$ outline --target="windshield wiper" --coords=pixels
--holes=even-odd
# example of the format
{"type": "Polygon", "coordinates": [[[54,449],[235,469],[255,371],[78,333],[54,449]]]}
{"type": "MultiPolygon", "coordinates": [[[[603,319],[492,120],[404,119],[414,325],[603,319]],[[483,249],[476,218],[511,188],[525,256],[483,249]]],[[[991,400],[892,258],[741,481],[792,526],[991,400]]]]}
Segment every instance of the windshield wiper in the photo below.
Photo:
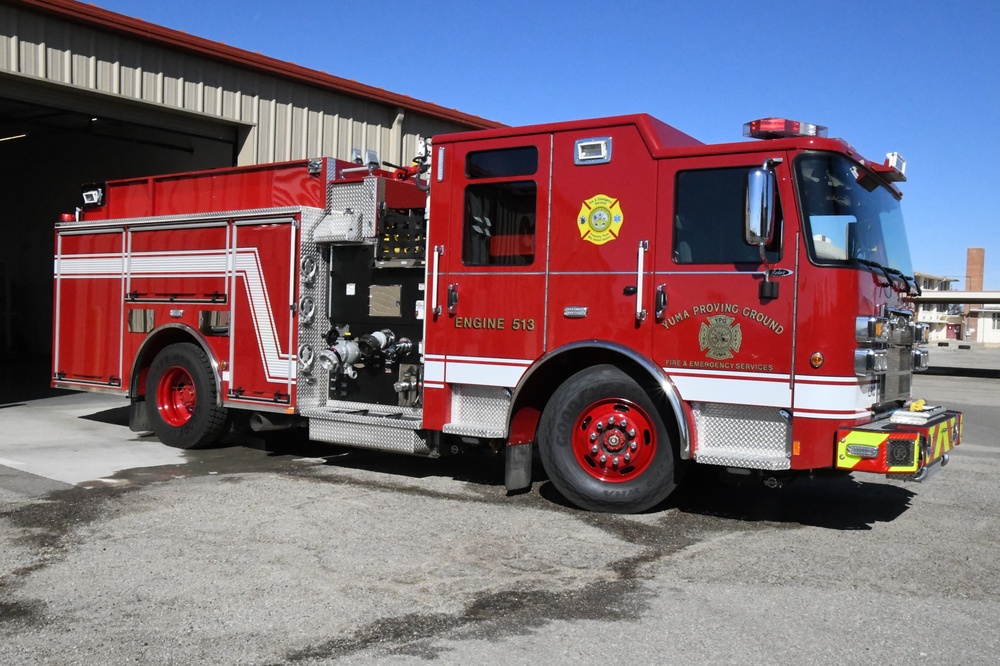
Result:
{"type": "Polygon", "coordinates": [[[908,293],[916,293],[916,295],[920,295],[920,291],[914,276],[908,276],[898,269],[888,268],[887,269],[890,273],[897,276],[902,279],[908,293]],[[912,280],[912,286],[910,285],[912,280]]]}
{"type": "Polygon", "coordinates": [[[886,278],[888,282],[885,286],[890,286],[895,282],[894,277],[902,280],[905,290],[908,293],[916,289],[916,280],[911,276],[907,276],[900,270],[888,267],[874,261],[855,257],[854,261],[863,265],[880,270],[886,278]],[[910,280],[913,279],[913,285],[911,288],[910,280]]]}

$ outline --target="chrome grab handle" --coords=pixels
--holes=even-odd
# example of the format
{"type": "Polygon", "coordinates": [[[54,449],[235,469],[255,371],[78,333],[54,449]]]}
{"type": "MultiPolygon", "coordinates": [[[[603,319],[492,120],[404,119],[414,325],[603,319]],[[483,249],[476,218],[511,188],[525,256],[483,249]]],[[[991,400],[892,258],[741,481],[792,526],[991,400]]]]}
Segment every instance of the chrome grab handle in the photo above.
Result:
{"type": "Polygon", "coordinates": [[[432,301],[431,306],[431,310],[434,316],[439,316],[443,313],[443,309],[438,303],[438,287],[439,265],[439,257],[444,254],[444,246],[435,246],[432,263],[431,286],[431,295],[432,301]]]}
{"type": "Polygon", "coordinates": [[[647,240],[641,240],[638,245],[636,304],[635,317],[637,321],[645,321],[647,314],[647,310],[643,307],[643,284],[644,262],[644,257],[649,245],[647,240]]]}

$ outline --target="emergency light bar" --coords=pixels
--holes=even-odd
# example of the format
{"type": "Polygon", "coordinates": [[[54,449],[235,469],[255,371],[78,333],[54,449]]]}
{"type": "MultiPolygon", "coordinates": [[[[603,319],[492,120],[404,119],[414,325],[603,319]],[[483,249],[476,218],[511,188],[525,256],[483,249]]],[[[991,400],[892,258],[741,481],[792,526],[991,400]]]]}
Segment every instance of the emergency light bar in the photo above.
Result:
{"type": "Polygon", "coordinates": [[[744,124],[743,133],[745,137],[760,139],[769,139],[793,137],[826,137],[828,127],[780,118],[771,117],[767,118],[754,120],[744,124]]]}

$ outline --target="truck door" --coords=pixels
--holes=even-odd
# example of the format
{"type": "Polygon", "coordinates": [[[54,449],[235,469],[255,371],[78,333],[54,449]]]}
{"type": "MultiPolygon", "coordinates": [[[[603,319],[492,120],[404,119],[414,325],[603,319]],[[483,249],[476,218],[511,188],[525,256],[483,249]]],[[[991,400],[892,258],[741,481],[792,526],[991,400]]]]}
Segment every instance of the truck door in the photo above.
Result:
{"type": "Polygon", "coordinates": [[[652,319],[649,308],[653,243],[656,235],[657,163],[652,160],[636,128],[626,125],[556,134],[554,143],[553,182],[558,183],[553,198],[548,306],[548,349],[555,350],[586,340],[595,347],[614,345],[647,356],[651,355],[652,319]],[[591,161],[578,159],[580,153],[596,145],[598,158],[591,161]]]}
{"type": "MultiPolygon", "coordinates": [[[[425,385],[427,392],[426,425],[484,418],[456,414],[455,394],[477,394],[477,387],[514,387],[529,366],[543,351],[545,264],[548,233],[550,136],[540,135],[441,145],[445,156],[442,181],[431,184],[430,279],[428,296],[425,385]],[[444,401],[452,406],[435,410],[444,401]],[[432,394],[436,388],[444,392],[436,397],[432,394]]],[[[490,389],[483,389],[482,399],[488,402],[490,389]]]]}
{"type": "Polygon", "coordinates": [[[721,156],[706,167],[704,158],[661,161],[659,177],[659,226],[653,255],[654,357],[667,371],[682,398],[693,408],[696,457],[702,462],[768,469],[787,469],[790,458],[788,412],[792,404],[794,309],[796,287],[795,264],[797,238],[792,225],[782,221],[781,208],[793,209],[786,164],[776,165],[779,195],[777,228],[774,242],[766,248],[766,264],[762,262],[759,248],[744,243],[743,226],[747,173],[775,154],[721,156]],[[767,269],[777,289],[776,294],[761,288],[767,269]]]}
{"type": "Polygon", "coordinates": [[[53,374],[54,380],[72,384],[112,387],[124,390],[128,367],[123,363],[121,346],[124,315],[123,297],[125,276],[125,236],[122,228],[84,231],[60,230],[57,236],[55,271],[55,304],[53,374]],[[86,335],[81,333],[85,327],[86,335]]]}
{"type": "Polygon", "coordinates": [[[235,221],[232,230],[231,273],[230,369],[228,374],[227,399],[281,405],[289,404],[294,375],[293,364],[294,319],[290,305],[295,303],[294,283],[291,278],[296,262],[294,255],[296,240],[295,220],[287,217],[269,219],[244,219],[235,221]]]}

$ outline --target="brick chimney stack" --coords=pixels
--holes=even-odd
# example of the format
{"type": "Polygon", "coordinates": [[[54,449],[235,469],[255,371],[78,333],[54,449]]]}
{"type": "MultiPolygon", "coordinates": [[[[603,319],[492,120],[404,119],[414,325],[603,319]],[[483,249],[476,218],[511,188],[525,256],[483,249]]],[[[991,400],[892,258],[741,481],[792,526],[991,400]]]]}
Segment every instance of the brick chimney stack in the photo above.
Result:
{"type": "MultiPolygon", "coordinates": [[[[985,248],[967,248],[966,282],[965,291],[983,291],[985,248]]],[[[970,339],[975,339],[979,334],[979,312],[969,312],[973,309],[982,309],[982,304],[966,304],[965,308],[966,320],[966,329],[967,335],[971,334],[970,339]]]]}

